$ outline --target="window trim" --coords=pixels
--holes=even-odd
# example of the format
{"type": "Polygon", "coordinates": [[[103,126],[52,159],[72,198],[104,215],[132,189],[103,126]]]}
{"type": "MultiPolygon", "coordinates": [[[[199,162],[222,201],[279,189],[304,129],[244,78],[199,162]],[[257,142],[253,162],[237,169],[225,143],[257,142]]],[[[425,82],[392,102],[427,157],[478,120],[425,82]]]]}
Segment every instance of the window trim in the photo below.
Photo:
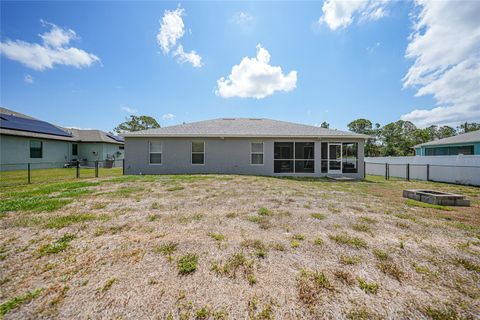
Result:
{"type": "Polygon", "coordinates": [[[273,156],[274,166],[273,168],[274,174],[278,174],[282,175],[289,174],[294,174],[292,175],[299,174],[310,175],[315,174],[316,170],[316,166],[315,162],[316,158],[316,154],[315,149],[316,141],[300,140],[299,141],[293,140],[281,140],[279,141],[274,141],[274,154],[273,156]],[[293,143],[293,152],[292,154],[293,158],[289,159],[278,158],[277,160],[275,157],[275,143],[278,143],[276,142],[280,143],[284,142],[293,143]],[[297,159],[296,156],[296,144],[298,143],[313,143],[313,150],[314,154],[313,159],[297,159]],[[275,172],[275,161],[292,161],[293,163],[292,172],[275,172]],[[311,172],[296,172],[296,162],[299,161],[312,161],[313,163],[313,171],[311,172]]]}
{"type": "Polygon", "coordinates": [[[160,141],[149,141],[148,143],[149,147],[148,160],[149,165],[163,165],[163,143],[160,141]],[[160,163],[151,163],[151,159],[150,155],[152,154],[159,154],[161,155],[161,159],[160,163]],[[152,142],[155,143],[160,143],[161,149],[161,151],[159,152],[152,152],[151,150],[151,146],[152,142]]]}
{"type": "Polygon", "coordinates": [[[43,141],[39,140],[29,140],[29,158],[32,159],[43,159],[43,141]],[[40,142],[40,157],[32,157],[32,142],[40,142]]]}
{"type": "Polygon", "coordinates": [[[205,141],[191,141],[190,145],[191,149],[191,165],[196,166],[205,166],[206,160],[206,146],[205,141]],[[193,155],[196,154],[203,154],[203,163],[193,163],[193,155]],[[193,151],[193,143],[203,143],[203,152],[193,151]]]}
{"type": "Polygon", "coordinates": [[[253,141],[251,142],[250,143],[250,165],[253,166],[264,166],[265,161],[264,154],[264,142],[262,141],[253,141]],[[262,156],[262,163],[260,164],[255,164],[251,161],[253,160],[252,155],[254,155],[255,154],[261,154],[262,156]],[[262,152],[253,152],[253,144],[261,144],[262,146],[262,152]]]}

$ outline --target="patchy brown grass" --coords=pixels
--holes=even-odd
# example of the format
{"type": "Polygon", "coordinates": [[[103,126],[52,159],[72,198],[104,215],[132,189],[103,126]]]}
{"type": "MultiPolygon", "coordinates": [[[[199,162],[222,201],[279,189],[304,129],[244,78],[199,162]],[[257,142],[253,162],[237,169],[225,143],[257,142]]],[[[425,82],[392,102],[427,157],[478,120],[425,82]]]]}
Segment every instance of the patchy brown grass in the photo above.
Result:
{"type": "Polygon", "coordinates": [[[43,184],[4,188],[0,193],[3,209],[0,218],[0,318],[80,318],[99,318],[149,318],[156,314],[163,319],[362,319],[405,318],[436,319],[467,318],[480,313],[480,194],[477,188],[426,182],[387,181],[371,176],[367,181],[338,183],[320,179],[285,179],[247,176],[182,175],[178,176],[129,176],[71,183],[43,184]],[[430,189],[465,194],[472,200],[472,207],[447,211],[432,207],[411,205],[401,197],[402,189],[430,189]]]}

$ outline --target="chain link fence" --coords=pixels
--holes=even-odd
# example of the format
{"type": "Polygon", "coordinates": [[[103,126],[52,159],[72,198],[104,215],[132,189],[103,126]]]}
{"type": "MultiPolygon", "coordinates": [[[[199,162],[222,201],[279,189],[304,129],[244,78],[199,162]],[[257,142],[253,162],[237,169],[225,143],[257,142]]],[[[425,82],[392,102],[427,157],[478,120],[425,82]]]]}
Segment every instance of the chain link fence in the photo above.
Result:
{"type": "Polygon", "coordinates": [[[12,186],[25,184],[38,183],[48,183],[78,179],[97,178],[104,177],[119,176],[124,174],[124,160],[105,160],[103,161],[81,161],[59,162],[25,163],[20,163],[0,164],[0,187],[12,186]]]}

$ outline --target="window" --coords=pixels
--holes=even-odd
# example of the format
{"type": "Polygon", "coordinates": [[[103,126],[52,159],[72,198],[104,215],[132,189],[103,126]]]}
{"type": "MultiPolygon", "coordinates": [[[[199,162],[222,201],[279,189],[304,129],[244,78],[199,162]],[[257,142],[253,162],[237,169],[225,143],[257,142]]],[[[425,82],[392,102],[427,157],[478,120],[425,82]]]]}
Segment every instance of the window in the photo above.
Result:
{"type": "Polygon", "coordinates": [[[124,150],[124,145],[120,145],[119,148],[119,150],[124,150]]]}
{"type": "Polygon", "coordinates": [[[343,143],[342,146],[342,172],[345,173],[357,173],[358,163],[358,144],[356,143],[343,143]]]}
{"type": "Polygon", "coordinates": [[[162,164],[162,143],[160,142],[149,142],[149,164],[162,164]]]}
{"type": "Polygon", "coordinates": [[[30,142],[30,158],[42,158],[43,156],[43,143],[42,141],[32,140],[30,142]]]}
{"type": "Polygon", "coordinates": [[[314,142],[274,142],[274,173],[314,173],[314,142]]]}
{"type": "Polygon", "coordinates": [[[72,144],[72,156],[78,156],[78,144],[72,144]]]}
{"type": "Polygon", "coordinates": [[[434,147],[426,148],[425,151],[425,155],[429,156],[450,155],[457,155],[461,154],[466,155],[473,155],[474,153],[474,149],[473,145],[465,145],[467,146],[451,147],[434,147]]]}
{"type": "Polygon", "coordinates": [[[203,142],[192,142],[192,164],[195,165],[203,165],[205,162],[205,143],[203,142]]]}
{"type": "Polygon", "coordinates": [[[321,173],[327,173],[328,171],[328,143],[322,142],[321,145],[321,173]]]}
{"type": "Polygon", "coordinates": [[[256,143],[251,143],[251,165],[263,165],[264,163],[263,142],[258,142],[260,143],[254,142],[256,143]]]}

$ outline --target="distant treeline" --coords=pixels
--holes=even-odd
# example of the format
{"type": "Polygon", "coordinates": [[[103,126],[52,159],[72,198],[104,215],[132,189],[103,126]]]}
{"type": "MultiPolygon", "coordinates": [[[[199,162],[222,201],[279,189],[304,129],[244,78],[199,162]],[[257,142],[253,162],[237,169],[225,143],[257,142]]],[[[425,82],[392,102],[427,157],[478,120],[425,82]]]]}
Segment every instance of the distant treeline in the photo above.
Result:
{"type": "Polygon", "coordinates": [[[477,130],[480,130],[480,123],[464,123],[456,128],[448,126],[442,126],[432,125],[424,129],[418,128],[411,122],[400,120],[388,124],[382,127],[378,122],[374,126],[371,121],[366,119],[358,119],[349,123],[348,127],[350,131],[371,136],[372,138],[367,140],[365,147],[365,156],[405,156],[414,155],[415,151],[412,147],[419,144],[460,134],[477,130]]]}

